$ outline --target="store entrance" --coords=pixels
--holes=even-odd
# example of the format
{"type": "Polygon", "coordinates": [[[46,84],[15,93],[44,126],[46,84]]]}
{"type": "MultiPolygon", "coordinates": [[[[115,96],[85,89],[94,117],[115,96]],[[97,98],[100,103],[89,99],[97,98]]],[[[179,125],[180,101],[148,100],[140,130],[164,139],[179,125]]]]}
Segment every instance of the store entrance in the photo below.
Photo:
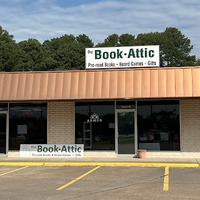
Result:
{"type": "Polygon", "coordinates": [[[127,111],[123,110],[119,111],[119,109],[116,114],[117,120],[116,118],[117,125],[116,129],[117,133],[116,132],[117,139],[116,137],[117,149],[117,154],[125,154],[134,155],[136,152],[136,141],[135,116],[135,111],[125,110],[127,111]]]}
{"type": "Polygon", "coordinates": [[[7,140],[7,113],[3,112],[0,112],[0,156],[8,155],[7,154],[7,147],[8,149],[7,145],[8,143],[7,140]]]}

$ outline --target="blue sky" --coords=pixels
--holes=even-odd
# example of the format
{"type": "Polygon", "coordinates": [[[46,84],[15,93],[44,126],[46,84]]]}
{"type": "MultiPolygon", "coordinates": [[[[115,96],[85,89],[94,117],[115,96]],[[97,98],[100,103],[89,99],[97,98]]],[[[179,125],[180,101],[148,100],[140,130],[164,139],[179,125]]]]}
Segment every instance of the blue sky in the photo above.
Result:
{"type": "Polygon", "coordinates": [[[166,1],[158,0],[0,0],[0,26],[14,36],[14,39],[18,42],[30,38],[34,38],[42,42],[45,40],[61,36],[65,34],[72,34],[76,36],[80,34],[85,34],[91,38],[95,44],[102,42],[109,35],[115,33],[119,35],[126,33],[137,35],[141,33],[156,32],[162,32],[168,27],[176,27],[187,37],[191,40],[191,44],[195,47],[191,53],[197,55],[197,58],[200,58],[200,28],[199,24],[200,20],[200,0],[170,0],[166,1]]]}

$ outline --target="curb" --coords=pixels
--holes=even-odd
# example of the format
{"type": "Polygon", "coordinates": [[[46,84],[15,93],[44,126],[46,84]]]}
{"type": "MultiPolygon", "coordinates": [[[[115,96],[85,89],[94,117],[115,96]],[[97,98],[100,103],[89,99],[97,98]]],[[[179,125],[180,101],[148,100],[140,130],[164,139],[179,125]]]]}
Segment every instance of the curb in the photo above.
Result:
{"type": "Polygon", "coordinates": [[[0,166],[96,166],[115,167],[163,167],[182,168],[199,168],[200,166],[199,164],[177,163],[106,163],[88,162],[48,162],[0,162],[0,166]]]}

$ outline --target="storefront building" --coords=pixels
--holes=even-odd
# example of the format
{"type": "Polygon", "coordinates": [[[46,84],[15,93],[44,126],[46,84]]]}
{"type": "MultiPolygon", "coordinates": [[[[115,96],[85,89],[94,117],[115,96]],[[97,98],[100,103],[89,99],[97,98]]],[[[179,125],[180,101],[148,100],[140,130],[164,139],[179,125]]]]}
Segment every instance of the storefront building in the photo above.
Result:
{"type": "Polygon", "coordinates": [[[18,153],[20,148],[20,144],[84,144],[85,151],[85,155],[99,156],[135,156],[138,149],[147,149],[147,156],[166,156],[171,157],[180,156],[185,156],[200,157],[200,67],[174,67],[172,68],[146,68],[124,69],[91,70],[77,71],[31,72],[0,73],[0,155],[5,156],[12,156],[13,152],[18,153]]]}

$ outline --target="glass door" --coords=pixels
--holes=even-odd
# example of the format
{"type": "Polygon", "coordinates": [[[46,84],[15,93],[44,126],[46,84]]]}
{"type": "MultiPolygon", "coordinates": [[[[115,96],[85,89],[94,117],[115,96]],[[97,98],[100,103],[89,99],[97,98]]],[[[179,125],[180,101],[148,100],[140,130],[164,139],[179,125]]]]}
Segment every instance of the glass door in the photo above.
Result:
{"type": "Polygon", "coordinates": [[[6,155],[7,153],[7,114],[5,113],[0,113],[0,155],[6,155]]]}
{"type": "Polygon", "coordinates": [[[135,136],[136,138],[135,129],[135,111],[117,111],[117,141],[118,145],[117,152],[119,154],[135,154],[136,150],[136,141],[135,136]]]}

